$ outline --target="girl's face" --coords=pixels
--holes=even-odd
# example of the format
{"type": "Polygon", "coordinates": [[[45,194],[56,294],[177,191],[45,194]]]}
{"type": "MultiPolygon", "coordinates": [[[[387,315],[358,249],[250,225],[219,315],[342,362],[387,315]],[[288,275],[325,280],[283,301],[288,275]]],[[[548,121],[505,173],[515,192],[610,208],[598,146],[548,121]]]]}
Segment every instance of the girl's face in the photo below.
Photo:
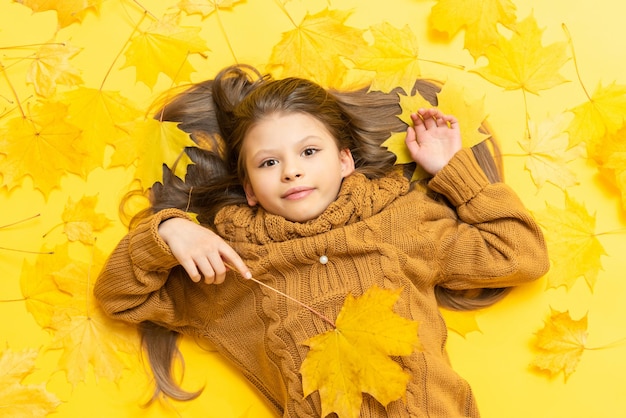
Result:
{"type": "Polygon", "coordinates": [[[242,151],[248,180],[244,186],[249,206],[259,204],[267,211],[295,222],[303,222],[316,218],[337,198],[343,179],[354,171],[354,161],[349,149],[339,150],[336,141],[320,121],[306,113],[284,113],[271,115],[255,124],[245,136],[242,151]]]}

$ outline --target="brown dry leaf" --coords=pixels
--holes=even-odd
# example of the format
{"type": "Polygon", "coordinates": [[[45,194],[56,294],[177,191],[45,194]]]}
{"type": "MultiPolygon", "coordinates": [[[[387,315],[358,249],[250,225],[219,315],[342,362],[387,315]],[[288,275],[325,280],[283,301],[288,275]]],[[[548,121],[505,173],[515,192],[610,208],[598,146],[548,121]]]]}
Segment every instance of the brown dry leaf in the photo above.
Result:
{"type": "Polygon", "coordinates": [[[595,285],[599,271],[602,269],[601,256],[606,255],[603,247],[597,238],[595,231],[595,215],[590,215],[584,206],[573,199],[566,192],[564,209],[557,208],[546,202],[546,209],[534,213],[537,220],[544,229],[549,255],[553,265],[547,275],[548,281],[548,287],[553,288],[564,286],[571,288],[579,277],[583,276],[592,292],[595,285]]]}
{"type": "Polygon", "coordinates": [[[563,371],[565,382],[576,369],[581,357],[587,341],[587,314],[578,320],[573,320],[568,312],[561,312],[551,309],[551,314],[544,327],[536,333],[536,339],[534,343],[534,347],[538,353],[532,362],[531,366],[546,372],[552,377],[563,371]]]}
{"type": "Polygon", "coordinates": [[[516,7],[511,0],[438,0],[437,4],[433,6],[429,21],[434,30],[446,33],[451,37],[465,27],[465,47],[470,53],[475,58],[485,54],[485,47],[498,43],[498,25],[500,24],[509,29],[514,30],[516,21],[516,7]]]}
{"type": "Polygon", "coordinates": [[[570,137],[569,143],[571,147],[583,142],[587,143],[589,156],[600,163],[606,160],[606,155],[603,149],[606,136],[616,133],[626,123],[626,85],[619,85],[614,82],[605,87],[600,83],[589,101],[570,110],[574,113],[574,118],[567,129],[570,137]]]}
{"type": "Polygon", "coordinates": [[[307,14],[299,25],[294,30],[283,33],[282,39],[273,49],[267,68],[271,71],[281,68],[283,77],[292,76],[313,80],[326,87],[340,86],[347,67],[341,60],[341,57],[348,58],[352,56],[356,50],[366,45],[363,36],[363,30],[344,25],[351,12],[336,10],[324,10],[314,15],[307,14]]]}
{"type": "Polygon", "coordinates": [[[578,158],[584,157],[584,149],[580,146],[568,149],[568,139],[564,129],[567,121],[563,114],[538,124],[529,120],[530,137],[518,143],[527,156],[525,167],[530,173],[534,183],[539,188],[549,182],[562,189],[578,184],[576,173],[568,167],[568,163],[578,158]]]}
{"type": "MultiPolygon", "coordinates": [[[[163,122],[153,119],[146,119],[136,125],[132,132],[133,138],[138,149],[139,158],[137,164],[137,168],[135,176],[145,188],[152,186],[154,182],[162,180],[162,167],[164,163],[170,166],[180,157],[183,152],[185,147],[195,145],[188,133],[178,129],[178,123],[172,122],[163,122]]],[[[181,163],[180,166],[186,166],[186,163],[181,163]]]]}
{"type": "Polygon", "coordinates": [[[238,4],[245,3],[245,0],[181,0],[178,4],[179,8],[188,14],[199,14],[203,17],[207,17],[219,10],[229,10],[238,4]]]}
{"type": "Polygon", "coordinates": [[[440,310],[445,320],[448,330],[456,333],[463,337],[464,337],[471,332],[481,332],[480,328],[477,321],[477,311],[458,311],[445,309],[441,308],[440,310]]]}
{"type": "Polygon", "coordinates": [[[125,53],[126,61],[122,68],[135,67],[136,71],[136,79],[146,84],[149,88],[153,88],[157,81],[159,74],[163,73],[176,83],[191,81],[191,75],[195,70],[188,58],[192,54],[202,54],[208,51],[207,43],[200,36],[201,27],[187,27],[179,26],[175,16],[166,16],[132,39],[130,44],[125,53]]]}
{"type": "Polygon", "coordinates": [[[0,130],[0,154],[4,154],[8,157],[0,160],[0,172],[3,177],[3,182],[0,186],[6,186],[11,189],[21,184],[22,180],[27,176],[31,177],[35,188],[41,191],[46,198],[52,190],[60,187],[60,180],[67,172],[79,175],[85,174],[83,155],[75,148],[81,132],[78,128],[66,121],[67,106],[61,103],[42,102],[28,108],[29,113],[24,117],[16,117],[8,121],[0,130]]]}
{"type": "Polygon", "coordinates": [[[418,347],[418,323],[404,318],[393,312],[393,307],[400,295],[400,290],[394,291],[373,287],[358,298],[348,295],[337,318],[336,328],[307,340],[304,344],[311,347],[301,367],[304,395],[308,396],[315,391],[319,391],[322,405],[322,417],[335,412],[339,418],[358,417],[362,401],[362,392],[368,393],[383,405],[404,397],[410,376],[389,356],[408,356],[418,347]]]}
{"type": "Polygon", "coordinates": [[[566,54],[567,42],[556,42],[544,47],[541,41],[543,31],[538,28],[536,21],[531,15],[518,24],[510,40],[499,34],[497,44],[486,47],[486,55],[490,64],[472,71],[494,84],[509,90],[521,89],[537,95],[540,90],[552,88],[567,81],[559,72],[561,68],[569,59],[566,54]]]}
{"type": "Polygon", "coordinates": [[[26,349],[16,352],[6,348],[0,354],[0,415],[4,417],[19,418],[34,418],[45,417],[54,412],[61,403],[57,396],[47,391],[45,384],[23,384],[23,380],[35,370],[35,362],[39,351],[32,349],[26,349]]]}
{"type": "Polygon", "coordinates": [[[103,0],[14,0],[32,9],[34,13],[53,10],[57,12],[57,17],[60,28],[63,28],[73,23],[81,23],[86,13],[90,10],[98,11],[103,0]]]}
{"type": "Polygon", "coordinates": [[[103,214],[95,212],[95,208],[98,200],[97,196],[83,196],[79,201],[75,202],[70,197],[66,205],[62,217],[64,224],[64,231],[70,241],[79,241],[90,246],[95,243],[95,239],[94,232],[98,232],[109,226],[111,221],[103,214]]]}
{"type": "Polygon", "coordinates": [[[26,75],[27,82],[33,83],[36,93],[47,98],[55,93],[57,84],[69,86],[75,86],[82,83],[82,79],[79,71],[70,64],[69,60],[81,51],[79,48],[72,47],[69,43],[55,43],[51,42],[40,47],[36,54],[32,63],[26,75]]]}
{"type": "Polygon", "coordinates": [[[388,92],[398,87],[402,88],[406,93],[410,94],[416,81],[420,75],[418,60],[418,48],[416,36],[408,26],[398,29],[386,22],[369,28],[374,40],[373,45],[363,47],[354,54],[353,60],[357,69],[372,71],[376,73],[369,90],[388,92]]]}

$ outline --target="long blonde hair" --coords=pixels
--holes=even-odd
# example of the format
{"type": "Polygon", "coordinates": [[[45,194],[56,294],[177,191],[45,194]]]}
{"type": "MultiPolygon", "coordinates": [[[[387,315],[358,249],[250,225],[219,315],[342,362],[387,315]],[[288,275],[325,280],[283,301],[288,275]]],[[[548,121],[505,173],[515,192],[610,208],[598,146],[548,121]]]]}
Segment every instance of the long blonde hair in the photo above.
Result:
{"type": "MultiPolygon", "coordinates": [[[[165,208],[177,208],[195,213],[202,224],[212,227],[217,212],[226,205],[246,203],[243,185],[246,174],[241,163],[241,149],[244,137],[254,124],[268,115],[276,113],[302,112],[311,115],[323,123],[336,140],[340,148],[349,148],[355,160],[356,170],[371,178],[380,178],[392,170],[396,160],[395,155],[380,145],[393,132],[403,132],[408,126],[397,117],[401,112],[397,90],[390,93],[370,92],[366,89],[343,92],[326,90],[311,81],[297,78],[275,80],[261,74],[254,67],[240,65],[225,68],[215,78],[190,87],[165,104],[155,115],[159,119],[177,122],[200,146],[185,149],[193,164],[189,165],[184,179],[177,178],[171,169],[164,167],[163,183],[156,183],[151,190],[151,208],[137,217],[143,217],[165,208]]],[[[172,363],[179,354],[177,347],[177,333],[147,321],[139,328],[156,383],[155,397],[161,393],[178,400],[194,399],[200,393],[181,390],[172,375],[172,363]]],[[[438,286],[435,291],[440,306],[458,310],[478,309],[493,304],[504,296],[506,289],[479,289],[467,291],[453,291],[438,286]]],[[[491,150],[487,141],[472,148],[480,165],[493,182],[500,180],[498,167],[492,156],[496,141],[491,140],[491,150]]],[[[417,92],[433,105],[437,105],[438,84],[423,80],[417,80],[412,94],[417,92]]],[[[186,274],[179,269],[174,274],[186,274]]]]}

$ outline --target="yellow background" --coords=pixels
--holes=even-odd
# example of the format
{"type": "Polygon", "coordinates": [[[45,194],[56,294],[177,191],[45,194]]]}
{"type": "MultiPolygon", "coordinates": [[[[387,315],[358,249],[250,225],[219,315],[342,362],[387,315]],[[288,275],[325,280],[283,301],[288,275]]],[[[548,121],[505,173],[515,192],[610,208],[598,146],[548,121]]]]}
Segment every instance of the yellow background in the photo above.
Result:
{"type": "MultiPolygon", "coordinates": [[[[462,336],[451,331],[448,348],[454,368],[473,385],[484,418],[611,418],[626,415],[626,243],[623,232],[597,236],[606,253],[601,259],[602,267],[592,291],[581,276],[571,288],[548,289],[546,279],[515,289],[504,301],[475,315],[479,330],[462,336]],[[606,347],[600,350],[584,350],[575,372],[566,380],[561,372],[552,378],[531,368],[533,335],[543,327],[552,310],[568,311],[574,319],[588,316],[588,347],[606,347]]],[[[140,408],[150,393],[150,382],[136,353],[128,355],[129,366],[117,383],[98,376],[88,369],[84,381],[71,385],[58,365],[62,350],[52,347],[53,334],[39,327],[21,299],[20,282],[24,266],[33,266],[41,255],[19,252],[14,250],[44,251],[68,242],[58,225],[69,197],[75,201],[85,196],[98,196],[97,210],[114,222],[97,235],[97,249],[107,253],[126,231],[118,215],[118,204],[133,178],[133,168],[95,169],[84,178],[69,174],[63,177],[59,188],[45,197],[27,177],[21,184],[0,188],[0,227],[40,213],[40,217],[0,230],[0,335],[4,350],[39,349],[35,370],[24,379],[23,384],[42,384],[62,402],[50,417],[245,417],[272,417],[265,405],[231,368],[220,361],[215,354],[198,348],[191,340],[182,343],[186,361],[185,388],[206,387],[200,398],[190,403],[167,403],[140,408]]],[[[408,25],[417,37],[420,49],[421,67],[423,77],[462,82],[474,96],[484,97],[488,120],[499,139],[505,154],[521,154],[517,141],[523,139],[526,117],[521,91],[506,91],[467,71],[478,66],[463,47],[463,31],[450,39],[432,36],[428,29],[428,17],[435,1],[417,0],[293,0],[285,2],[266,0],[246,0],[203,19],[196,15],[184,18],[187,26],[199,26],[210,50],[205,58],[194,56],[190,59],[197,71],[192,75],[194,82],[213,77],[216,71],[236,61],[264,66],[283,32],[295,29],[285,9],[297,24],[308,13],[314,14],[326,8],[353,11],[347,23],[362,29],[385,21],[398,28],[408,25]],[[464,66],[464,70],[431,62],[451,63],[464,66]]],[[[125,45],[141,12],[133,0],[104,0],[96,12],[88,12],[82,21],[58,30],[55,11],[35,13],[24,5],[7,0],[0,0],[0,61],[5,69],[0,74],[0,126],[16,115],[14,98],[8,79],[23,104],[36,102],[36,95],[25,77],[29,62],[15,58],[30,55],[18,47],[52,41],[68,42],[82,49],[70,62],[80,70],[85,86],[98,88],[110,67],[105,89],[118,92],[144,109],[173,82],[162,75],[153,89],[135,80],[135,68],[122,68],[123,59],[115,59],[125,45]]],[[[614,1],[516,0],[518,21],[532,14],[543,30],[543,44],[567,40],[561,26],[565,23],[572,37],[582,82],[592,91],[599,84],[626,84],[626,57],[624,50],[626,6],[614,1]]],[[[582,157],[570,163],[581,184],[567,188],[568,196],[583,204],[596,221],[595,232],[624,230],[626,221],[619,191],[602,179],[593,163],[582,157]]],[[[528,98],[528,116],[540,121],[566,112],[586,101],[571,59],[560,71],[570,82],[528,98]]],[[[564,205],[564,191],[548,183],[537,189],[520,157],[504,156],[506,181],[514,187],[532,211],[543,211],[548,203],[561,209],[564,205]]],[[[154,16],[161,16],[177,1],[139,0],[154,16]]],[[[89,262],[89,248],[73,243],[70,257],[89,262]]],[[[573,262],[565,258],[552,263],[573,262]]]]}

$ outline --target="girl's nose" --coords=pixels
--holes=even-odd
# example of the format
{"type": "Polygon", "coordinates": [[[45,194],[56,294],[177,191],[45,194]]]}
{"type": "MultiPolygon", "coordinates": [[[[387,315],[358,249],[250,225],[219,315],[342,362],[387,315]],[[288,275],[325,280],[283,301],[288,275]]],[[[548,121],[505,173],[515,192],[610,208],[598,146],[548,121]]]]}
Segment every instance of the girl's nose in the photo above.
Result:
{"type": "Polygon", "coordinates": [[[291,181],[301,177],[303,174],[301,168],[294,164],[288,164],[290,165],[285,164],[283,171],[283,177],[284,181],[291,181]]]}

